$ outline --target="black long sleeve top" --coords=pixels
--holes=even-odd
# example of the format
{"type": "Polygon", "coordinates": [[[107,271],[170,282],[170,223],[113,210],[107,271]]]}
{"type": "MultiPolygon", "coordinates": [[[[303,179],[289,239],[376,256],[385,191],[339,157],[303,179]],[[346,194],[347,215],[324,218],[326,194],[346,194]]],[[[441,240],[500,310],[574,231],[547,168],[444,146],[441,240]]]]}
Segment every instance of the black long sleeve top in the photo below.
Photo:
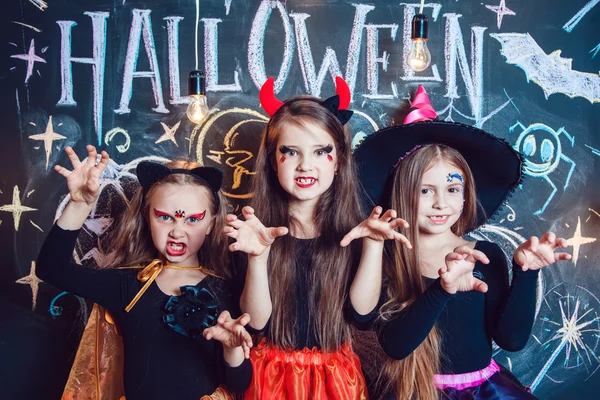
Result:
{"type": "Polygon", "coordinates": [[[492,339],[502,348],[508,351],[518,351],[524,347],[530,335],[534,320],[536,300],[536,287],[539,270],[524,271],[513,262],[513,281],[509,286],[508,268],[503,251],[495,244],[490,242],[480,241],[474,247],[486,254],[490,261],[488,265],[477,262],[472,274],[487,283],[489,290],[485,293],[475,291],[461,292],[452,295],[443,290],[439,279],[424,278],[429,286],[427,290],[413,303],[404,309],[381,327],[378,333],[380,343],[385,352],[391,357],[397,359],[404,359],[421,344],[435,324],[441,335],[441,374],[459,374],[483,369],[489,364],[492,356],[492,339]]]}
{"type": "MultiPolygon", "coordinates": [[[[51,230],[42,247],[37,262],[37,274],[42,280],[59,288],[97,303],[111,312],[122,334],[124,343],[124,381],[127,400],[146,399],[198,399],[204,395],[213,393],[221,382],[234,392],[241,393],[249,386],[252,375],[251,363],[246,359],[239,367],[229,367],[222,357],[222,344],[212,340],[208,341],[201,336],[191,339],[167,327],[162,321],[167,301],[172,296],[164,294],[154,281],[128,314],[124,309],[144,284],[136,279],[138,270],[126,269],[94,269],[75,264],[72,260],[72,254],[79,231],[64,230],[55,225],[51,230]]],[[[208,276],[198,283],[199,288],[207,288],[218,300],[220,310],[238,310],[239,295],[235,296],[220,279],[208,276]]]]}

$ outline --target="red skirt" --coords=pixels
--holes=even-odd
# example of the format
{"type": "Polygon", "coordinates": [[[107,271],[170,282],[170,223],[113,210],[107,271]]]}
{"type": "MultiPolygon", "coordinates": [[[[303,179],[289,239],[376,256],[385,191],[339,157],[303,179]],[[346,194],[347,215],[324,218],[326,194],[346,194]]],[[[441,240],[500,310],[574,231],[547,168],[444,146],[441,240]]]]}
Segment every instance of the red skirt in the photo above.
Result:
{"type": "Polygon", "coordinates": [[[250,359],[253,366],[253,378],[250,386],[243,398],[253,400],[307,400],[311,399],[318,400],[332,399],[363,400],[368,399],[367,387],[361,368],[359,359],[348,344],[344,344],[337,350],[333,352],[324,352],[316,349],[286,350],[267,345],[264,338],[258,346],[252,349],[250,359]]]}

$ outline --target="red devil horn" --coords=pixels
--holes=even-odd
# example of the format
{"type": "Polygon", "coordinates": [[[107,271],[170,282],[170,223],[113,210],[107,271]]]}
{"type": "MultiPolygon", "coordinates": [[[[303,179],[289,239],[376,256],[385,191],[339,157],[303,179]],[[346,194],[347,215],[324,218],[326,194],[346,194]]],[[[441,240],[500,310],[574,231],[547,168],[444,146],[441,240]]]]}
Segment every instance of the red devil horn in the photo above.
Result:
{"type": "Polygon", "coordinates": [[[421,86],[419,86],[412,103],[410,111],[404,120],[404,124],[412,123],[431,120],[437,118],[437,114],[431,105],[429,98],[425,89],[421,86]]]}
{"type": "Polygon", "coordinates": [[[277,111],[283,104],[275,95],[274,90],[274,78],[270,77],[261,87],[259,96],[261,105],[265,111],[269,116],[273,116],[277,111]]]}
{"type": "Polygon", "coordinates": [[[336,79],[336,94],[340,97],[340,101],[339,110],[343,110],[347,109],[350,104],[351,100],[351,94],[348,85],[342,77],[338,76],[334,79],[336,79]]]}

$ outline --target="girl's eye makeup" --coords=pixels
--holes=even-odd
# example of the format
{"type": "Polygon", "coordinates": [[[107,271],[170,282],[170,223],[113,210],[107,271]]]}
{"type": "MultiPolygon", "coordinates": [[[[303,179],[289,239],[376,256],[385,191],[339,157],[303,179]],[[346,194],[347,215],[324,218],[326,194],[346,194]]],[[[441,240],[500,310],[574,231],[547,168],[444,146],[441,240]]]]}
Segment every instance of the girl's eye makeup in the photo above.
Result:
{"type": "Polygon", "coordinates": [[[206,212],[206,210],[201,213],[197,214],[194,214],[188,217],[187,221],[194,223],[194,222],[198,222],[204,219],[206,212]]]}
{"type": "MultiPolygon", "coordinates": [[[[279,149],[280,153],[284,156],[293,156],[298,155],[298,154],[297,150],[293,149],[290,148],[284,145],[282,145],[279,149]]],[[[283,160],[281,158],[280,161],[281,162],[285,161],[285,157],[283,160]]]]}
{"type": "Polygon", "coordinates": [[[166,221],[168,221],[173,219],[172,216],[164,212],[154,209],[154,215],[161,220],[166,221]]]}

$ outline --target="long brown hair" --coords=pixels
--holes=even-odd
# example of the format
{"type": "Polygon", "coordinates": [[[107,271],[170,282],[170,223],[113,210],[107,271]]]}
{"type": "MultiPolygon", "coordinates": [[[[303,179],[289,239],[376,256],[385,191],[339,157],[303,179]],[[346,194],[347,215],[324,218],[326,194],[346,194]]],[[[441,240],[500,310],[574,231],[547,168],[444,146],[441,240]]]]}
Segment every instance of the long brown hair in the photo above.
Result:
{"type": "MultiPolygon", "coordinates": [[[[409,239],[413,246],[413,250],[408,250],[395,240],[384,258],[385,273],[389,282],[387,289],[387,302],[381,307],[380,318],[384,321],[390,320],[399,312],[414,302],[427,288],[421,273],[419,253],[419,235],[417,216],[423,174],[441,160],[448,162],[464,172],[464,206],[458,221],[450,228],[455,235],[462,236],[475,226],[477,211],[477,203],[473,175],[467,163],[458,151],[446,146],[437,144],[430,144],[413,151],[403,159],[393,173],[391,197],[391,207],[408,222],[411,228],[399,230],[409,239]]],[[[425,340],[409,356],[402,360],[387,360],[383,372],[383,381],[387,383],[387,390],[394,389],[397,399],[416,399],[433,400],[439,397],[434,384],[434,374],[439,372],[441,360],[440,345],[440,335],[435,325],[425,340]]]]}
{"type": "MultiPolygon", "coordinates": [[[[336,175],[330,188],[320,196],[316,207],[315,224],[318,236],[311,255],[311,270],[309,278],[309,325],[315,329],[314,333],[321,348],[328,351],[336,349],[344,342],[350,340],[350,328],[343,317],[347,294],[350,270],[356,260],[355,253],[357,246],[342,248],[339,244],[344,235],[360,222],[362,215],[358,193],[358,187],[355,168],[351,154],[351,135],[333,114],[322,106],[319,100],[308,96],[302,96],[288,100],[272,117],[265,130],[256,162],[256,174],[253,180],[253,206],[257,217],[267,226],[289,226],[292,233],[302,231],[302,225],[289,214],[289,194],[281,187],[277,177],[275,157],[278,138],[283,129],[291,124],[302,127],[307,123],[315,124],[329,133],[333,138],[338,157],[338,167],[336,175]]],[[[270,342],[281,347],[292,348],[296,346],[295,328],[297,324],[294,291],[297,273],[296,272],[294,239],[288,235],[275,240],[271,248],[268,263],[270,289],[273,301],[273,308],[268,336],[270,342]]]]}
{"type": "MultiPolygon", "coordinates": [[[[115,267],[141,265],[146,265],[154,259],[159,258],[159,254],[153,243],[149,225],[149,206],[152,197],[160,187],[166,184],[189,185],[205,187],[208,193],[212,193],[210,188],[203,182],[191,175],[183,174],[171,174],[152,185],[145,195],[141,186],[136,191],[125,213],[120,216],[115,235],[109,246],[111,251],[108,256],[108,267],[115,267]]],[[[209,194],[211,216],[214,216],[214,225],[198,253],[198,257],[200,264],[221,277],[232,277],[228,261],[227,238],[221,234],[223,228],[228,206],[227,199],[219,192],[219,208],[217,212],[215,198],[209,194]]],[[[171,169],[185,169],[189,170],[199,167],[198,163],[190,161],[177,160],[164,164],[171,169]]]]}

